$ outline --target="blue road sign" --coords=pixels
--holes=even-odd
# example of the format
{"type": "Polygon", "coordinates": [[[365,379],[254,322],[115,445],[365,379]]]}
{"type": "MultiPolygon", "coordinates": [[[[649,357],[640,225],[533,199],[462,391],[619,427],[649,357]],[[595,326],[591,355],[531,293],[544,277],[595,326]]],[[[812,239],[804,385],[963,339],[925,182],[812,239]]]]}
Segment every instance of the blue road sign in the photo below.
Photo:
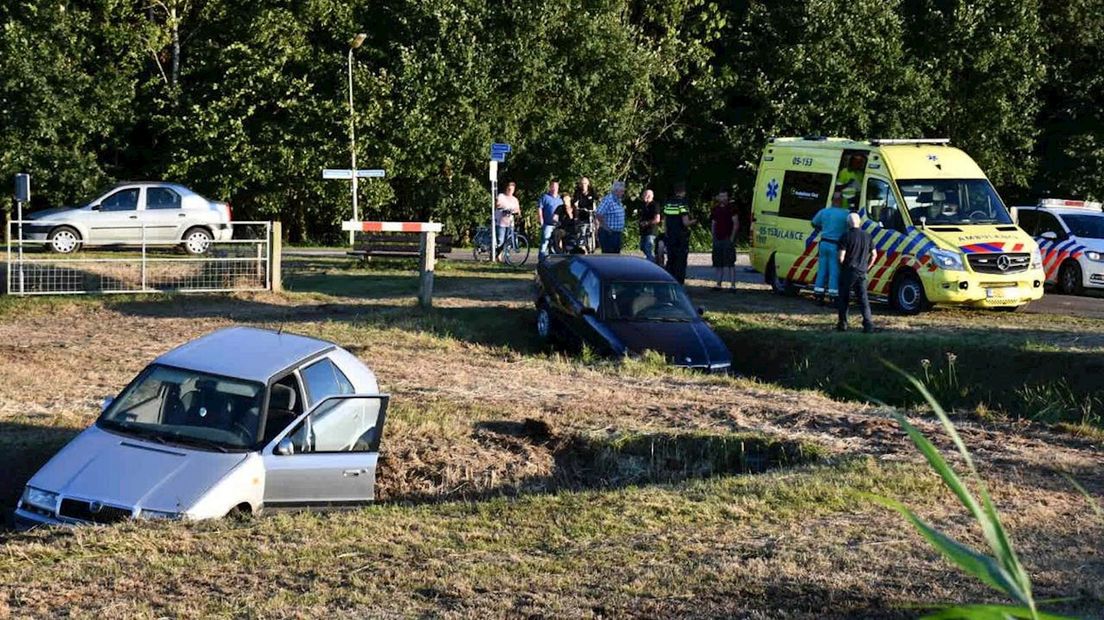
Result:
{"type": "Polygon", "coordinates": [[[512,151],[510,145],[501,143],[494,143],[491,147],[490,156],[491,160],[497,162],[504,163],[506,154],[512,151]]]}

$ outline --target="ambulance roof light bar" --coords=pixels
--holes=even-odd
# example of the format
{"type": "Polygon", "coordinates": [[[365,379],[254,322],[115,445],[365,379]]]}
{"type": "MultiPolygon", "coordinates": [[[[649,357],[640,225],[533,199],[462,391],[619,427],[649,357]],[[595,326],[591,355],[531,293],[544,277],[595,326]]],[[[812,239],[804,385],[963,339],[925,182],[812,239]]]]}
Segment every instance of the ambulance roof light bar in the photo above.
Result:
{"type": "Polygon", "coordinates": [[[922,145],[926,144],[935,145],[947,145],[951,141],[947,138],[933,138],[929,139],[923,138],[918,139],[875,139],[871,140],[871,144],[875,146],[888,145],[922,145]]]}
{"type": "Polygon", "coordinates": [[[1079,208],[1096,210],[1098,211],[1104,208],[1104,203],[1095,201],[1073,200],[1048,198],[1040,200],[1039,205],[1045,207],[1079,208]]]}

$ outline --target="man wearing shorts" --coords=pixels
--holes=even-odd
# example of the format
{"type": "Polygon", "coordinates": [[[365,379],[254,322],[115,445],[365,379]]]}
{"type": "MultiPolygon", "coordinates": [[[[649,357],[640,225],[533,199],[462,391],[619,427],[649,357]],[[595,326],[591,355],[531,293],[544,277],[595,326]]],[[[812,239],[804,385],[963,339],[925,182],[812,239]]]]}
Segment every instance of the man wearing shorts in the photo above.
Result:
{"type": "Polygon", "coordinates": [[[738,217],[727,192],[721,192],[716,197],[711,213],[712,243],[712,264],[715,270],[717,279],[716,290],[722,290],[726,274],[731,286],[735,290],[735,264],[736,260],[735,239],[739,229],[738,217]]]}

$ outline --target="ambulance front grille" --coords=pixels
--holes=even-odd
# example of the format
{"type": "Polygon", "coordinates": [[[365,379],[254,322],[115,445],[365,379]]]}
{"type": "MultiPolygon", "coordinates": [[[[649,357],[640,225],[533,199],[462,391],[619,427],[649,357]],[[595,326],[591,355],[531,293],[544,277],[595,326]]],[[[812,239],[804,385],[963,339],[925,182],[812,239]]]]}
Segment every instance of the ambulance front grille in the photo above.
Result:
{"type": "Polygon", "coordinates": [[[1001,275],[1020,273],[1026,271],[1030,267],[1031,255],[1026,253],[982,253],[968,255],[968,261],[973,271],[977,273],[1001,275]]]}

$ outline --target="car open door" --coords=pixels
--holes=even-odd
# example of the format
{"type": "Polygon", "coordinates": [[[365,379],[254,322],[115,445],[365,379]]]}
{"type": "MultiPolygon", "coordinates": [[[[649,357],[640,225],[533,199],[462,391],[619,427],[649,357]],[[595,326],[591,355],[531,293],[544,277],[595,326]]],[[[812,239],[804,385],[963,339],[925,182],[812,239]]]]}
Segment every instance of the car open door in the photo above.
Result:
{"type": "Polygon", "coordinates": [[[389,399],[389,395],[343,395],[325,399],[300,417],[264,448],[262,456],[266,471],[264,494],[265,508],[284,508],[352,506],[374,501],[375,480],[381,435],[389,399]]]}

